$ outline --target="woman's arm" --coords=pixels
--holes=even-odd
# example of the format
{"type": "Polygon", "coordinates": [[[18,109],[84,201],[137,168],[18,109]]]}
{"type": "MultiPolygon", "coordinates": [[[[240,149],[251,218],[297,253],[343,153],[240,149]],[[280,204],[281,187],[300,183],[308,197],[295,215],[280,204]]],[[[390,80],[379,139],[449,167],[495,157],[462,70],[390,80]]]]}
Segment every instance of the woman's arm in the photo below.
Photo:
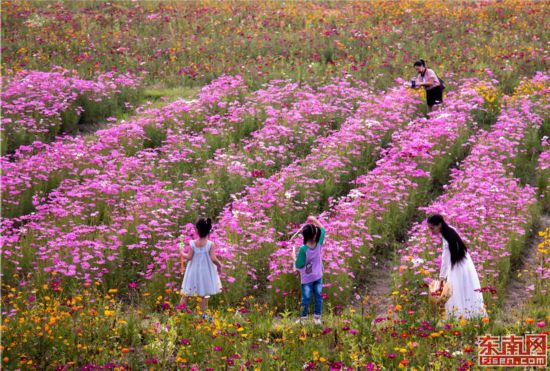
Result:
{"type": "Polygon", "coordinates": [[[213,263],[218,267],[218,271],[221,272],[222,268],[222,264],[221,263],[217,257],[216,252],[216,247],[214,243],[212,242],[210,249],[210,256],[213,263]]]}
{"type": "Polygon", "coordinates": [[[442,254],[440,272],[439,276],[440,280],[441,281],[446,279],[447,278],[450,265],[450,252],[447,243],[444,243],[442,254]]]}

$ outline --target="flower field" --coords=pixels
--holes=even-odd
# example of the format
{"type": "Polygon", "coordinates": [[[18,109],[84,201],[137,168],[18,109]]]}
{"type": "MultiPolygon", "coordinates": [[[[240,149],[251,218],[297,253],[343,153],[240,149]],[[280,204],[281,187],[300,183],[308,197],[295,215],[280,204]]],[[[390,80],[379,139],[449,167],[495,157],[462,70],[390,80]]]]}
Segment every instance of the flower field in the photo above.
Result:
{"type": "Polygon", "coordinates": [[[432,1],[315,2],[161,1],[64,2],[2,0],[1,184],[1,281],[0,368],[8,370],[293,370],[478,369],[479,335],[549,334],[550,324],[550,99],[545,3],[537,1],[438,2],[432,1]],[[442,214],[464,239],[479,276],[488,316],[471,320],[451,318],[428,298],[428,284],[439,277],[442,240],[430,233],[425,218],[434,213],[442,214]],[[180,304],[183,266],[179,246],[197,238],[194,223],[200,215],[213,218],[212,240],[222,265],[222,293],[210,297],[208,310],[200,311],[201,297],[180,304]],[[302,245],[301,236],[291,239],[310,215],[317,216],[327,230],[323,248],[323,324],[296,323],[300,305],[300,276],[294,267],[293,248],[302,245]],[[426,110],[426,92],[409,88],[413,62],[421,57],[445,80],[444,103],[432,112],[426,110]]]}
{"type": "Polygon", "coordinates": [[[344,71],[381,88],[391,83],[391,76],[404,75],[419,54],[423,56],[443,75],[470,76],[485,75],[488,68],[511,92],[519,77],[547,68],[548,59],[544,29],[546,10],[542,1],[467,2],[454,7],[452,2],[381,1],[338,4],[329,2],[301,4],[291,3],[282,6],[276,1],[242,4],[236,1],[164,2],[117,2],[90,4],[83,9],[79,5],[54,3],[44,6],[38,1],[4,1],[2,15],[4,47],[1,60],[15,71],[58,65],[78,70],[82,76],[115,70],[147,71],[147,80],[155,82],[160,79],[169,84],[202,85],[223,74],[242,75],[246,81],[257,85],[274,79],[313,80],[329,78],[344,71]],[[498,30],[498,37],[493,37],[494,30],[498,30]]]}

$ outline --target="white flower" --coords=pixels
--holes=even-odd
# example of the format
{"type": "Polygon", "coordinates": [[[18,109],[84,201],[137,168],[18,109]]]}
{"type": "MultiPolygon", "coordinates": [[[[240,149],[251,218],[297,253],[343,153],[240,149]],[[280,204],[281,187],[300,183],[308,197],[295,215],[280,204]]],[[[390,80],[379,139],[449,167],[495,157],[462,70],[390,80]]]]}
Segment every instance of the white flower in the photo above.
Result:
{"type": "Polygon", "coordinates": [[[356,189],[352,189],[349,193],[349,197],[353,199],[358,197],[363,196],[363,194],[360,190],[356,189]]]}
{"type": "Polygon", "coordinates": [[[378,122],[379,121],[366,119],[363,121],[368,128],[372,127],[372,125],[378,123],[378,122]]]}

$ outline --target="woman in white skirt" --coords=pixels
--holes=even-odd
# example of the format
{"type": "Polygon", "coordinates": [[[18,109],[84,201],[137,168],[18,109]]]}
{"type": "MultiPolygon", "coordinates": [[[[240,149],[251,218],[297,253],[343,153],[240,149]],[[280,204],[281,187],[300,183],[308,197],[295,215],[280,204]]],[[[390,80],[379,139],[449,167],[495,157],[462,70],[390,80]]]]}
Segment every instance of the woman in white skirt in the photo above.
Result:
{"type": "Polygon", "coordinates": [[[464,243],[454,228],[448,225],[440,214],[430,216],[427,220],[428,225],[433,234],[440,234],[443,242],[440,275],[440,285],[445,281],[450,283],[451,291],[451,295],[445,306],[446,313],[448,318],[452,317],[468,319],[481,316],[486,317],[487,313],[484,306],[483,296],[480,290],[480,282],[472,260],[464,243]]]}

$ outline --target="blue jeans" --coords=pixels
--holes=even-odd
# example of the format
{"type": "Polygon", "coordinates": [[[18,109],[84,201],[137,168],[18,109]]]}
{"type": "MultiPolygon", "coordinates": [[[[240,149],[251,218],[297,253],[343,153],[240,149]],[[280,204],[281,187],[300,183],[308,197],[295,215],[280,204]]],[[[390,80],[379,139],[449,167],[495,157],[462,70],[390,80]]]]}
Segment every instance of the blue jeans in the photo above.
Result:
{"type": "Polygon", "coordinates": [[[309,305],[311,300],[312,292],[314,296],[314,315],[321,315],[322,307],[322,299],[321,295],[322,291],[322,278],[317,280],[306,284],[301,284],[302,298],[302,304],[301,302],[302,310],[302,317],[306,317],[308,315],[309,305]]]}

